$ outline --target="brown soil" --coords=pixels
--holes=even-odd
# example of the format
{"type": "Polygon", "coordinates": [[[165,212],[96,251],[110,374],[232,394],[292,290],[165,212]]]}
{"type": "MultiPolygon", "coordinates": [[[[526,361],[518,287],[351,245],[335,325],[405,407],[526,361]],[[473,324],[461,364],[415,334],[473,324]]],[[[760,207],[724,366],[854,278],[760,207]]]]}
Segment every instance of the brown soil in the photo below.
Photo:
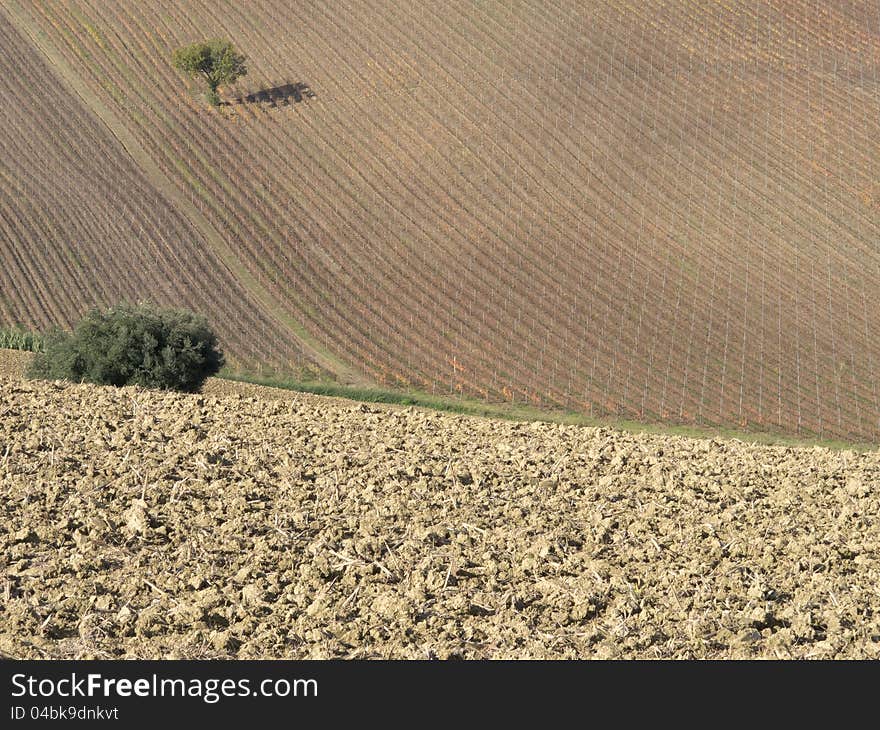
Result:
{"type": "Polygon", "coordinates": [[[6,349],[0,349],[0,377],[17,378],[23,376],[24,372],[32,357],[32,353],[6,349]]]}
{"type": "Polygon", "coordinates": [[[238,396],[185,396],[140,390],[28,382],[0,377],[0,653],[17,657],[348,657],[439,658],[714,657],[880,657],[878,530],[879,454],[750,445],[541,423],[519,424],[405,409],[390,410],[294,393],[288,401],[238,396]]]}
{"type": "Polygon", "coordinates": [[[146,299],[204,313],[237,366],[304,379],[310,369],[330,370],[339,380],[575,411],[588,416],[785,433],[789,436],[880,443],[880,180],[880,88],[877,83],[880,3],[783,0],[726,3],[631,0],[494,2],[215,0],[116,2],[2,0],[0,12],[0,97],[8,98],[0,140],[0,194],[5,206],[0,251],[0,320],[39,328],[74,322],[93,304],[146,299]],[[227,100],[274,97],[212,110],[167,60],[174,49],[193,41],[193,34],[233,38],[248,59],[248,77],[224,90],[227,100]],[[306,103],[286,103],[306,86],[317,96],[306,103]]]}

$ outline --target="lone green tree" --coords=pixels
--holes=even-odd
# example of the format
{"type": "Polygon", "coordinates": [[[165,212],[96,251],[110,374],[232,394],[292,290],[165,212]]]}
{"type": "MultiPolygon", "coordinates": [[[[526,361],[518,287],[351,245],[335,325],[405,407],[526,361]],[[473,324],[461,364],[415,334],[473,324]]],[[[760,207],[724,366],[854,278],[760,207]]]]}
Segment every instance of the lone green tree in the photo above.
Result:
{"type": "Polygon", "coordinates": [[[241,77],[247,74],[246,57],[236,51],[231,42],[223,40],[210,40],[189,45],[176,50],[172,56],[172,63],[175,68],[192,78],[205,80],[208,88],[207,99],[212,106],[219,106],[220,100],[218,89],[221,85],[231,84],[241,77]]]}

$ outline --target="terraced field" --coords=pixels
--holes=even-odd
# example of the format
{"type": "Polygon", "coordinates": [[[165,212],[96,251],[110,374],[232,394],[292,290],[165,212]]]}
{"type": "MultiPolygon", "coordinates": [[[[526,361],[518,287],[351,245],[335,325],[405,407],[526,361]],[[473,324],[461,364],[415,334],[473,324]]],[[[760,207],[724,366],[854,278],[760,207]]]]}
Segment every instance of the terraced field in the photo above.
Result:
{"type": "MultiPolygon", "coordinates": [[[[172,276],[179,295],[223,321],[231,349],[252,358],[298,363],[307,355],[325,370],[394,385],[653,420],[752,427],[876,442],[880,415],[876,371],[880,356],[880,113],[880,7],[864,0],[818,3],[799,0],[718,3],[629,0],[522,2],[448,0],[428,5],[410,0],[206,2],[72,0],[49,4],[1,0],[5,19],[29,39],[23,58],[38,47],[68,86],[81,86],[83,103],[115,134],[143,152],[137,164],[206,261],[220,258],[244,294],[207,301],[172,276]],[[237,87],[225,90],[228,106],[210,111],[167,63],[173,48],[207,36],[231,37],[249,57],[251,72],[237,87]],[[269,333],[249,353],[241,340],[254,328],[244,317],[266,318],[269,333]]],[[[71,285],[54,302],[5,304],[4,316],[39,322],[72,316],[71,285]]],[[[51,268],[40,236],[23,232],[17,253],[28,266],[51,268]]],[[[115,276],[99,270],[87,289],[115,276]]],[[[227,291],[219,278],[210,292],[227,291]]]]}

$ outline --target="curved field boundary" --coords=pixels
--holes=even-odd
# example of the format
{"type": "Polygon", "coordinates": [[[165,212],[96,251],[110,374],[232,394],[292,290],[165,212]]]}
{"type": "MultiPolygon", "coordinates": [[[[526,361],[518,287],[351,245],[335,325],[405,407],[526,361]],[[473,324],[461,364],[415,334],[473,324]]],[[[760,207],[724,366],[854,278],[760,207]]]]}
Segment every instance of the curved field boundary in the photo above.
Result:
{"type": "Polygon", "coordinates": [[[159,0],[115,6],[96,0],[71,0],[65,3],[27,5],[33,25],[45,32],[64,63],[112,111],[182,198],[192,201],[257,283],[322,346],[382,385],[581,410],[591,416],[775,429],[806,435],[877,439],[880,252],[871,243],[880,231],[876,109],[876,5],[858,2],[825,14],[804,1],[766,0],[753,5],[631,0],[523,2],[447,0],[433,7],[407,0],[325,3],[258,0],[242,4],[159,0]],[[250,75],[238,95],[304,81],[318,94],[313,102],[276,109],[261,104],[233,104],[215,115],[190,96],[167,60],[172,48],[205,34],[236,38],[250,58],[250,75]]]}
{"type": "Polygon", "coordinates": [[[9,17],[20,32],[26,35],[49,61],[60,77],[82,101],[106,126],[157,189],[176,204],[178,208],[202,234],[225,265],[264,308],[269,313],[293,332],[305,351],[322,367],[342,381],[354,384],[368,384],[368,380],[320,345],[295,318],[278,305],[266,289],[247,269],[233,250],[198,208],[193,200],[188,200],[159,168],[136,139],[108,106],[103,103],[73,71],[45,33],[38,28],[29,13],[20,3],[11,0],[6,5],[9,17]]]}
{"type": "Polygon", "coordinates": [[[89,307],[102,307],[121,300],[151,300],[163,306],[187,306],[210,317],[233,369],[314,372],[319,366],[305,353],[289,328],[267,314],[218,257],[190,221],[150,181],[106,125],[66,85],[43,55],[2,9],[0,19],[0,97],[15,101],[0,105],[0,128],[10,133],[0,135],[0,261],[0,322],[37,330],[52,326],[71,327],[89,307]]]}

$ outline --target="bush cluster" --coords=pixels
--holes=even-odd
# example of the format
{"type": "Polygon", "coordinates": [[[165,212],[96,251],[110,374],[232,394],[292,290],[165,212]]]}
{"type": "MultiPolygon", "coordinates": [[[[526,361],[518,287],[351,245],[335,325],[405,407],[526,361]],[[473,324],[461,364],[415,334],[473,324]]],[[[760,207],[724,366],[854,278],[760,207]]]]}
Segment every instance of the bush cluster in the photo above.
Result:
{"type": "Polygon", "coordinates": [[[59,379],[105,385],[138,385],[142,387],[197,392],[206,378],[217,373],[225,362],[216,338],[204,317],[182,310],[156,308],[145,304],[135,305],[121,304],[105,310],[92,310],[77,324],[72,333],[56,330],[46,335],[42,352],[35,356],[29,371],[31,377],[43,379],[59,379]]]}
{"type": "Polygon", "coordinates": [[[41,335],[24,329],[20,327],[6,328],[0,329],[0,349],[10,349],[34,352],[39,352],[43,346],[43,339],[41,335]]]}

